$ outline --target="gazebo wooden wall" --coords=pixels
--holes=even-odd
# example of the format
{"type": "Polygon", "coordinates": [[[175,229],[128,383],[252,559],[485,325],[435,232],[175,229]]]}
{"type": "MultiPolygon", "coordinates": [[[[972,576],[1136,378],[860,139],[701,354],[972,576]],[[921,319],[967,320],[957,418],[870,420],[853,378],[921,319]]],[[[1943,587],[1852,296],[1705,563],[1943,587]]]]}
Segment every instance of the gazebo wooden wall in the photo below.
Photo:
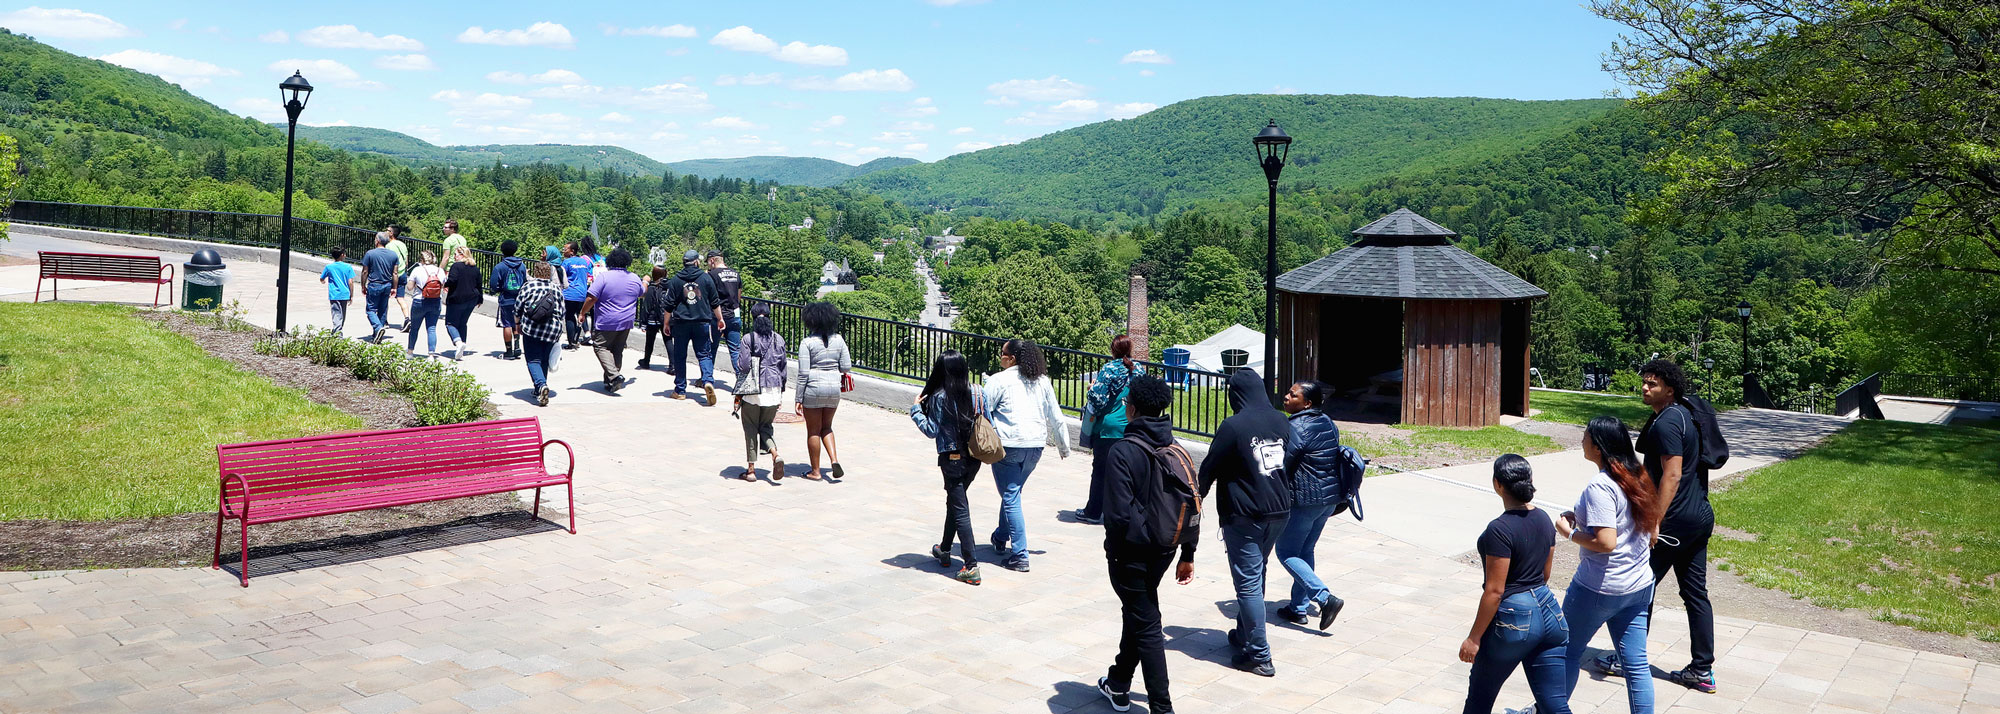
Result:
{"type": "Polygon", "coordinates": [[[1405,350],[1401,418],[1402,423],[1470,427],[1497,424],[1500,413],[1500,303],[1488,301],[1410,300],[1405,307],[1405,350]]]}

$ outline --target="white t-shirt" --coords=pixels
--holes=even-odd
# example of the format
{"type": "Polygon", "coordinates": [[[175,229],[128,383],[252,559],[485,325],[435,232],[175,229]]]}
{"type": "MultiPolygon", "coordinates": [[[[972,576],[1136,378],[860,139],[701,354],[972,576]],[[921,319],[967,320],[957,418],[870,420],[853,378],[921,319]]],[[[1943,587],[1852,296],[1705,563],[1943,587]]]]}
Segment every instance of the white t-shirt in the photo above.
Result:
{"type": "MultiPolygon", "coordinates": [[[[432,279],[437,280],[442,288],[446,278],[445,272],[435,265],[420,265],[411,271],[407,285],[409,297],[421,299],[424,286],[432,279]]],[[[442,298],[442,291],[438,297],[442,298]]]]}
{"type": "Polygon", "coordinates": [[[1573,582],[1600,594],[1616,596],[1637,592],[1653,584],[1649,561],[1652,537],[1638,531],[1628,500],[1623,491],[1607,473],[1600,472],[1589,481],[1572,510],[1580,531],[1588,535],[1596,528],[1615,528],[1618,543],[1610,553],[1600,553],[1579,546],[1580,559],[1573,582]]]}

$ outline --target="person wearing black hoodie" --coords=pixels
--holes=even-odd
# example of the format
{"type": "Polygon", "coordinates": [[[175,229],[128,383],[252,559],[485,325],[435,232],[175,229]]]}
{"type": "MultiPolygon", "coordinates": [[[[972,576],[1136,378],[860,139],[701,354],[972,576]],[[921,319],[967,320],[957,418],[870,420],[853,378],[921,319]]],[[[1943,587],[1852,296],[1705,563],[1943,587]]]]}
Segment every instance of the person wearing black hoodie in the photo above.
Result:
{"type": "Polygon", "coordinates": [[[1267,565],[1278,537],[1283,533],[1292,505],[1292,491],[1285,469],[1285,447],[1292,434],[1287,416],[1272,406],[1261,377],[1250,369],[1239,369],[1229,377],[1229,400],[1236,413],[1220,423],[1199,472],[1200,493],[1205,497],[1218,482],[1222,486],[1217,510],[1238,603],[1235,627],[1228,637],[1237,650],[1234,666],[1264,676],[1276,675],[1265,631],[1267,615],[1263,594],[1267,565]]]}
{"type": "Polygon", "coordinates": [[[664,291],[667,302],[667,323],[672,339],[670,353],[675,379],[672,399],[685,400],[688,375],[686,360],[688,347],[694,347],[699,365],[699,385],[705,392],[706,406],[715,406],[716,400],[713,382],[714,353],[709,347],[712,331],[723,323],[719,294],[709,274],[699,266],[700,256],[696,250],[687,250],[683,256],[683,268],[670,279],[664,291]]]}
{"type": "Polygon", "coordinates": [[[1121,603],[1122,625],[1119,651],[1106,676],[1099,679],[1098,690],[1119,713],[1130,709],[1129,693],[1135,668],[1142,670],[1148,697],[1148,710],[1155,714],[1172,713],[1158,585],[1178,552],[1176,582],[1184,586],[1192,581],[1194,555],[1199,534],[1198,524],[1181,532],[1177,545],[1152,545],[1146,504],[1156,502],[1147,489],[1162,489],[1164,464],[1154,451],[1175,444],[1170,419],[1162,415],[1172,400],[1172,390],[1158,377],[1140,376],[1131,381],[1126,400],[1130,422],[1123,437],[1104,450],[1102,517],[1105,533],[1104,545],[1111,584],[1121,603]]]}

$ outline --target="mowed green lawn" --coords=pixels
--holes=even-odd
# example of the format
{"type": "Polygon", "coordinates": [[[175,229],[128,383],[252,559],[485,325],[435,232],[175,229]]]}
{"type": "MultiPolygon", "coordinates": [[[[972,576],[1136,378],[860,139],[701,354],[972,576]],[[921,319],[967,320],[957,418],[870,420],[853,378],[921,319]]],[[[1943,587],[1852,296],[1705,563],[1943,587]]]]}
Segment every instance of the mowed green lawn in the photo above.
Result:
{"type": "Polygon", "coordinates": [[[1532,418],[1542,421],[1583,425],[1596,416],[1609,414],[1618,417],[1635,428],[1644,424],[1652,411],[1635,395],[1627,396],[1611,394],[1564,392],[1532,390],[1530,396],[1530,408],[1539,412],[1532,418]]]}
{"type": "Polygon", "coordinates": [[[0,303],[0,520],[33,519],[95,520],[150,516],[215,509],[217,488],[215,445],[360,429],[360,419],[314,402],[209,355],[189,339],[140,320],[131,308],[109,305],[0,303]]]}
{"type": "Polygon", "coordinates": [[[1797,459],[1756,471],[1734,487],[1713,496],[1721,524],[1758,535],[1756,542],[1715,538],[1710,548],[1753,585],[1776,588],[1820,605],[1864,609],[1883,621],[2000,642],[2000,432],[1988,429],[1860,420],[1797,459]]]}

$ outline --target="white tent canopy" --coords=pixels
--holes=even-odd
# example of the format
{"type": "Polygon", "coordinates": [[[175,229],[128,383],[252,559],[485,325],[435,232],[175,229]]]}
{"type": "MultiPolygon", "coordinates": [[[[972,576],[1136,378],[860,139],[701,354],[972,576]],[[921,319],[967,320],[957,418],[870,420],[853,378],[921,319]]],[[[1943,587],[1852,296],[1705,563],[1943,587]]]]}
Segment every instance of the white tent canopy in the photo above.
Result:
{"type": "Polygon", "coordinates": [[[1264,354],[1265,336],[1262,332],[1240,325],[1232,326],[1198,343],[1190,345],[1184,344],[1173,346],[1190,352],[1189,368],[1218,372],[1223,372],[1222,351],[1229,349],[1243,349],[1249,354],[1246,366],[1260,374],[1264,374],[1264,354]]]}

